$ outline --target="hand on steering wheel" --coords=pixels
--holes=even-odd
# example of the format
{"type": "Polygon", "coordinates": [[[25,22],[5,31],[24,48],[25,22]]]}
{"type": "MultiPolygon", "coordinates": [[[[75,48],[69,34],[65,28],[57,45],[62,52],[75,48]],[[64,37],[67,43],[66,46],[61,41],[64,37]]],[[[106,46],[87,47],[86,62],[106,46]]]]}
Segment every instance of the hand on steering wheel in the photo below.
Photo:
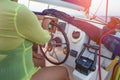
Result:
{"type": "Polygon", "coordinates": [[[66,34],[61,28],[62,27],[57,24],[57,20],[55,19],[49,19],[47,16],[45,19],[44,17],[42,24],[43,28],[48,30],[51,34],[52,37],[51,37],[50,41],[43,46],[39,45],[40,47],[40,49],[45,58],[51,63],[57,65],[64,63],[67,59],[68,58],[70,49],[69,48],[69,41],[66,34]],[[49,29],[48,23],[50,25],[51,25],[52,28],[49,29]]]}

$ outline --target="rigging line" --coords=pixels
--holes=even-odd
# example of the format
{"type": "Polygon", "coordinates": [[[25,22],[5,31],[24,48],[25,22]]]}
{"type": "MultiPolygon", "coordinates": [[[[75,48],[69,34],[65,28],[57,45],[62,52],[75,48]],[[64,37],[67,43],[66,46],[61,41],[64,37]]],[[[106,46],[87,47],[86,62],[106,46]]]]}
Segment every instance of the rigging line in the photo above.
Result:
{"type": "Polygon", "coordinates": [[[89,12],[93,15],[92,18],[96,18],[96,17],[103,21],[105,21],[103,19],[97,16],[96,15],[101,6],[103,2],[103,0],[101,0],[101,1],[96,10],[95,13],[89,12]]]}
{"type": "Polygon", "coordinates": [[[106,25],[106,23],[96,20],[96,21],[89,20],[81,18],[75,18],[75,20],[79,20],[86,21],[99,24],[104,25],[106,25]]]}
{"type": "Polygon", "coordinates": [[[104,20],[100,17],[95,15],[91,12],[89,13],[92,15],[93,15],[90,19],[90,20],[94,19],[97,21],[101,22],[106,24],[105,20],[104,20]],[[97,19],[95,19],[95,18],[96,18],[97,19]]]}
{"type": "Polygon", "coordinates": [[[101,6],[103,2],[103,0],[101,0],[101,1],[97,8],[95,14],[94,12],[93,16],[97,13],[101,6]]]}

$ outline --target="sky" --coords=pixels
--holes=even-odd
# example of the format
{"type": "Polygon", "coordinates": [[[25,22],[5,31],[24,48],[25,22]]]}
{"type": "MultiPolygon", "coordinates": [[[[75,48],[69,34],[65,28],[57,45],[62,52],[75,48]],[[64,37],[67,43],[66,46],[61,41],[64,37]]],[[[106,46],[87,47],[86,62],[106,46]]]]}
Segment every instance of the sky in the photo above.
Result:
{"type": "MultiPolygon", "coordinates": [[[[106,0],[92,0],[92,3],[90,8],[90,12],[93,14],[99,15],[103,15],[104,17],[106,10],[106,0]],[[101,2],[101,6],[100,4],[101,2]]],[[[113,16],[120,16],[120,0],[108,0],[109,4],[108,11],[108,15],[113,16]]],[[[48,6],[45,5],[42,5],[40,8],[39,4],[40,3],[36,3],[30,2],[29,4],[29,0],[19,0],[19,3],[23,3],[24,4],[32,10],[39,10],[41,9],[39,8],[43,9],[48,6]]]]}

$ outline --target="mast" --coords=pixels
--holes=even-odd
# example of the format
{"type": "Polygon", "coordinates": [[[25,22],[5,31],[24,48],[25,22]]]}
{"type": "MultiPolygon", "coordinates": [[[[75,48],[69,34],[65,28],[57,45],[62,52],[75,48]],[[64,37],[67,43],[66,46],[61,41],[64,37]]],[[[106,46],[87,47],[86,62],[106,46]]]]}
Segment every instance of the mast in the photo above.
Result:
{"type": "Polygon", "coordinates": [[[106,14],[105,19],[107,24],[108,11],[108,0],[106,0],[106,14]]]}

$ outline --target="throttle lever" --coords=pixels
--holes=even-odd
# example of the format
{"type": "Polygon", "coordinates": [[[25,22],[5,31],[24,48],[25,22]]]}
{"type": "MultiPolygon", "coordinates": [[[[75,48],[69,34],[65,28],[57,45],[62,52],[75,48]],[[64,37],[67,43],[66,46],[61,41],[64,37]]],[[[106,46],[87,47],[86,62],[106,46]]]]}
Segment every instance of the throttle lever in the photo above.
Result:
{"type": "Polygon", "coordinates": [[[94,57],[94,61],[90,69],[91,71],[95,71],[96,69],[97,57],[97,51],[96,49],[94,57]]]}
{"type": "Polygon", "coordinates": [[[89,45],[90,44],[85,44],[83,45],[89,49],[90,48],[95,50],[99,50],[97,46],[89,45]]]}
{"type": "Polygon", "coordinates": [[[100,49],[96,46],[91,45],[87,44],[84,44],[84,46],[88,48],[89,51],[89,48],[94,49],[96,51],[92,53],[96,54],[94,56],[94,60],[92,65],[90,69],[91,71],[95,71],[96,69],[97,57],[97,51],[100,49]]]}

